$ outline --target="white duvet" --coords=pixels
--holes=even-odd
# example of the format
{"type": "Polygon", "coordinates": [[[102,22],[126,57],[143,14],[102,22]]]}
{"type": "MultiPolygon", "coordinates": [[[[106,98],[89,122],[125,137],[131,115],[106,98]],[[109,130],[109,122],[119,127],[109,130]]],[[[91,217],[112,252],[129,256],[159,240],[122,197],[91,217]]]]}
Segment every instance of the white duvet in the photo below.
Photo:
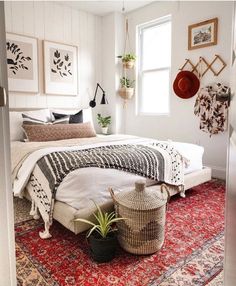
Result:
{"type": "MultiPolygon", "coordinates": [[[[109,199],[109,194],[106,187],[110,186],[116,189],[119,189],[133,186],[135,181],[142,177],[122,171],[111,169],[89,168],[85,168],[83,169],[78,169],[68,174],[58,188],[56,195],[56,200],[63,202],[77,209],[87,208],[88,202],[92,199],[96,201],[97,203],[102,204],[109,199]]],[[[21,166],[13,183],[13,191],[16,196],[21,196],[22,191],[27,184],[30,175],[35,165],[40,158],[49,153],[57,151],[72,150],[78,149],[78,146],[74,146],[70,147],[53,147],[45,148],[35,151],[26,158],[21,166]]],[[[204,150],[203,147],[193,144],[174,142],[170,142],[179,152],[182,156],[188,159],[189,163],[184,172],[186,174],[202,169],[202,158],[204,150]]],[[[144,141],[148,139],[134,138],[127,137],[127,143],[138,142],[144,141]]],[[[104,145],[102,142],[79,147],[79,149],[84,149],[104,145]]],[[[151,180],[147,180],[147,185],[155,184],[156,182],[151,180]]],[[[120,141],[119,140],[111,144],[124,144],[124,140],[120,141]]],[[[109,146],[110,142],[105,143],[109,146]]]]}

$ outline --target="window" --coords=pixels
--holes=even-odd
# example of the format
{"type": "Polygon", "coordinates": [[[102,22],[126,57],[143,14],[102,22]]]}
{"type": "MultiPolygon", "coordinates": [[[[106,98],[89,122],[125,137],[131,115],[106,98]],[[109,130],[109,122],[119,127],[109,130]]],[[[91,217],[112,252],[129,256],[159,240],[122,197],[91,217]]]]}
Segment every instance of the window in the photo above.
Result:
{"type": "Polygon", "coordinates": [[[169,114],[170,75],[171,59],[171,18],[169,16],[158,20],[138,27],[138,45],[139,49],[138,54],[138,113],[141,114],[153,115],[160,114],[169,114]]]}

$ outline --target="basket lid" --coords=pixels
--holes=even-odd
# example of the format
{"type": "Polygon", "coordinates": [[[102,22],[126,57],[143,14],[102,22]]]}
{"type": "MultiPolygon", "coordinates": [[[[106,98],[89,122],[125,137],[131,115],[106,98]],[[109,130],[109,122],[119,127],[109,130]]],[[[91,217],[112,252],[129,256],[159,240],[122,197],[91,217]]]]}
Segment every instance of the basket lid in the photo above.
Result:
{"type": "Polygon", "coordinates": [[[168,195],[167,192],[163,191],[163,189],[160,185],[156,185],[147,189],[145,188],[146,184],[146,180],[139,180],[135,182],[135,188],[130,190],[125,190],[120,192],[113,197],[113,198],[117,203],[122,205],[128,208],[138,210],[150,210],[158,208],[166,204],[168,195]]]}

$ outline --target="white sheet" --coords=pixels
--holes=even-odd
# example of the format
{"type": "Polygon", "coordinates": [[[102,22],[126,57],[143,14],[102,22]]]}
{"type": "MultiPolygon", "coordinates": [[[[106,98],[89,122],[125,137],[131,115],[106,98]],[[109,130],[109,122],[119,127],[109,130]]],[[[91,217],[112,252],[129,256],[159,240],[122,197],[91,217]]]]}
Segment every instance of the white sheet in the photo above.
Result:
{"type": "MultiPolygon", "coordinates": [[[[92,204],[91,198],[100,204],[106,202],[109,197],[109,193],[106,191],[108,185],[116,189],[120,189],[133,186],[135,181],[142,177],[122,171],[111,169],[89,168],[78,169],[67,175],[67,176],[60,185],[57,191],[56,198],[58,200],[68,204],[77,209],[87,208],[89,204],[92,204]]],[[[37,161],[45,155],[51,152],[69,150],[74,150],[78,149],[78,145],[73,147],[61,147],[53,148],[55,147],[46,148],[36,151],[29,155],[20,168],[18,173],[17,178],[14,182],[13,187],[14,194],[17,196],[21,196],[21,191],[23,190],[27,183],[31,173],[37,161]]],[[[204,150],[203,147],[192,144],[175,142],[171,142],[174,146],[183,156],[189,160],[189,164],[187,168],[185,168],[185,174],[202,169],[202,158],[204,150]]],[[[148,139],[142,138],[132,138],[128,137],[126,144],[133,142],[144,142],[148,139]]],[[[93,145],[80,146],[80,149],[84,149],[104,145],[104,143],[91,144],[93,145]]],[[[109,142],[105,145],[116,144],[124,144],[124,141],[118,141],[114,142],[109,142]]],[[[147,180],[147,185],[155,184],[155,181],[147,180]]]]}
{"type": "MultiPolygon", "coordinates": [[[[139,179],[144,179],[143,177],[133,174],[118,170],[112,169],[104,169],[92,167],[94,168],[89,168],[78,169],[68,174],[59,187],[56,194],[56,200],[66,203],[71,206],[79,210],[90,209],[94,209],[93,200],[101,206],[111,199],[111,197],[108,191],[108,187],[111,187],[117,192],[122,189],[129,187],[133,187],[135,182],[139,179]]],[[[147,179],[147,186],[157,183],[153,180],[147,179]]]]}
{"type": "Polygon", "coordinates": [[[193,144],[188,143],[172,142],[172,144],[179,153],[183,155],[182,156],[188,159],[189,161],[189,165],[185,167],[184,174],[188,174],[195,171],[200,170],[203,168],[203,158],[204,148],[201,146],[193,144]]]}

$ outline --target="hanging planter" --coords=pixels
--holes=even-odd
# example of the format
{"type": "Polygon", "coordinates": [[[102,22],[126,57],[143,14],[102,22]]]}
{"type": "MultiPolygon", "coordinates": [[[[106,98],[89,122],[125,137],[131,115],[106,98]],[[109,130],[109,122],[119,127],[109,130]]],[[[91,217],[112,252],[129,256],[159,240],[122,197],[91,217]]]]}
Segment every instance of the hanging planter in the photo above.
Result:
{"type": "Polygon", "coordinates": [[[126,100],[131,99],[134,93],[134,88],[128,88],[124,87],[119,89],[119,94],[122,98],[126,100]]]}
{"type": "Polygon", "coordinates": [[[134,94],[134,88],[133,86],[135,81],[133,80],[131,80],[125,77],[123,77],[120,79],[121,87],[119,90],[119,94],[122,98],[126,100],[131,99],[134,94]]]}
{"type": "Polygon", "coordinates": [[[127,69],[131,69],[133,68],[135,63],[136,57],[134,54],[128,53],[130,54],[126,54],[122,56],[119,56],[117,57],[122,59],[123,67],[123,68],[127,69]]]}

